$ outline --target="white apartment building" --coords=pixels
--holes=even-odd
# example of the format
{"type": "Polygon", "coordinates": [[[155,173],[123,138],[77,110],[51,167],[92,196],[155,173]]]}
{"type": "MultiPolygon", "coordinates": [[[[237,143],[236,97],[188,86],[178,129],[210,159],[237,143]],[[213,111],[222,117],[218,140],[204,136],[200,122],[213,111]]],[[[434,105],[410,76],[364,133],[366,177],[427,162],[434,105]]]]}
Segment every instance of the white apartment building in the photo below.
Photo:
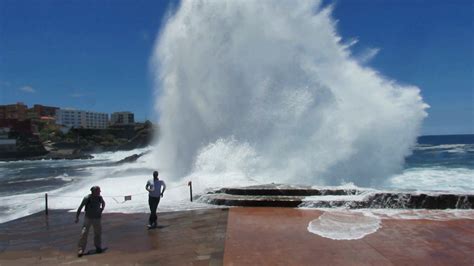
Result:
{"type": "Polygon", "coordinates": [[[113,112],[111,116],[111,124],[114,125],[128,125],[133,124],[135,123],[134,118],[134,114],[130,112],[113,112]]]}
{"type": "Polygon", "coordinates": [[[107,128],[108,124],[108,114],[106,113],[92,112],[88,111],[65,109],[58,109],[56,112],[56,124],[65,125],[63,126],[78,128],[82,128],[103,129],[107,128]]]}

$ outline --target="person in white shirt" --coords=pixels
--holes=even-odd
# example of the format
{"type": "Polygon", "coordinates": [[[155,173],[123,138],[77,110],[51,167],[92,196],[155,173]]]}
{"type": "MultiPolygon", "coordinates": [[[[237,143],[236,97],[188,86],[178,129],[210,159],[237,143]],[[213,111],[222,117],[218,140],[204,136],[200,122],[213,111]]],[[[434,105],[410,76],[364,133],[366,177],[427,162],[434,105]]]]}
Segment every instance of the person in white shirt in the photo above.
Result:
{"type": "Polygon", "coordinates": [[[154,171],[153,174],[153,179],[148,181],[145,188],[149,193],[148,203],[149,203],[150,212],[148,228],[156,228],[157,224],[157,218],[156,211],[161,197],[163,197],[164,192],[166,188],[165,182],[164,181],[159,179],[158,176],[159,175],[158,171],[154,171]]]}

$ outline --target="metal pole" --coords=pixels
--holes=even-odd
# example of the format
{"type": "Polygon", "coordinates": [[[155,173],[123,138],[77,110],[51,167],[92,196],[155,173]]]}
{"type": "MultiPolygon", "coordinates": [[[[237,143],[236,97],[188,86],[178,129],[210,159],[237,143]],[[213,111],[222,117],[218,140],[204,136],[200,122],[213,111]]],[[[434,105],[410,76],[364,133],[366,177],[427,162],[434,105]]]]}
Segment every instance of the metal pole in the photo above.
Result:
{"type": "Polygon", "coordinates": [[[48,215],[48,195],[49,194],[45,193],[45,215],[48,215]]]}
{"type": "Polygon", "coordinates": [[[190,188],[190,201],[192,202],[193,201],[192,192],[192,181],[190,181],[189,180],[188,185],[190,188]]]}

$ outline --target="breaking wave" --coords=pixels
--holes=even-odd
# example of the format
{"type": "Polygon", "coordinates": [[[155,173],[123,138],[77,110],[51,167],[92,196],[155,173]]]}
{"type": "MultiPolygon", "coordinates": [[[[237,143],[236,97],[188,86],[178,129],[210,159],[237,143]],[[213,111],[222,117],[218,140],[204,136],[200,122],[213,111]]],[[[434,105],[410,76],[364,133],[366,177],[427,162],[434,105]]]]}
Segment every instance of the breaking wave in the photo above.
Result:
{"type": "Polygon", "coordinates": [[[320,1],[215,1],[200,0],[182,2],[165,24],[157,40],[153,57],[153,72],[156,79],[157,109],[160,119],[160,138],[154,159],[150,163],[175,180],[198,174],[203,181],[209,176],[209,184],[232,182],[228,178],[236,177],[247,181],[325,185],[337,185],[344,181],[361,186],[374,186],[403,169],[404,158],[410,154],[426,112],[427,105],[423,102],[418,87],[398,83],[379,74],[351,54],[350,44],[346,44],[338,34],[331,7],[323,7],[320,1]]]}

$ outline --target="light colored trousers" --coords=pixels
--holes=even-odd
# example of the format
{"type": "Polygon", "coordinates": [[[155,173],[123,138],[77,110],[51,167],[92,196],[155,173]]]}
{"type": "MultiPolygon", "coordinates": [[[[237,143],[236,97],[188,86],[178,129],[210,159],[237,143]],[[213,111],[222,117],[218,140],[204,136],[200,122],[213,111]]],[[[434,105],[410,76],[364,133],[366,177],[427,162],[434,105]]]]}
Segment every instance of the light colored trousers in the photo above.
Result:
{"type": "Polygon", "coordinates": [[[81,232],[80,239],[78,245],[78,249],[82,249],[84,252],[87,243],[88,233],[91,226],[93,227],[94,231],[94,244],[96,248],[101,248],[101,218],[98,218],[94,219],[85,217],[84,219],[84,223],[81,232]]]}

